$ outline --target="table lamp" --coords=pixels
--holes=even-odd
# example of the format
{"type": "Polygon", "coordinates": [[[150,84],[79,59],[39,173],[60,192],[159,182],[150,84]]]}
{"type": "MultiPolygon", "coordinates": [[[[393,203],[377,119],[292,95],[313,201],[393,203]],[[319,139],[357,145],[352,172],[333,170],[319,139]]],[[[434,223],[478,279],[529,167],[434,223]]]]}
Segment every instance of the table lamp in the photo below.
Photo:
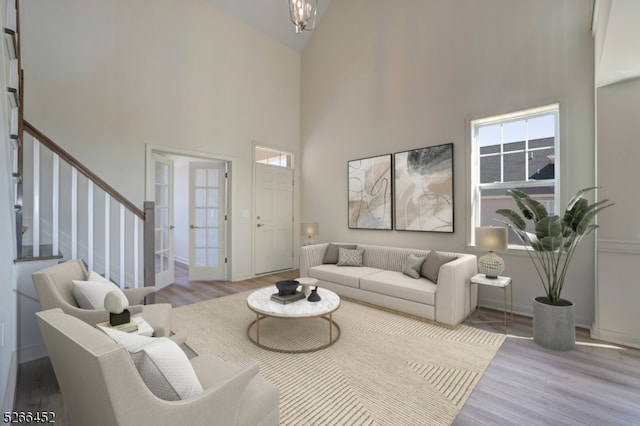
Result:
{"type": "Polygon", "coordinates": [[[319,234],[319,224],[316,222],[306,222],[301,224],[302,234],[306,236],[306,239],[302,243],[302,245],[311,245],[316,243],[316,240],[313,239],[313,237],[319,234]]]}
{"type": "Polygon", "coordinates": [[[486,255],[482,256],[478,261],[478,269],[480,273],[484,273],[486,278],[495,279],[504,271],[505,267],[504,260],[493,252],[496,250],[505,250],[508,248],[507,237],[508,228],[504,227],[476,227],[475,232],[475,240],[476,248],[489,251],[486,255]]]}

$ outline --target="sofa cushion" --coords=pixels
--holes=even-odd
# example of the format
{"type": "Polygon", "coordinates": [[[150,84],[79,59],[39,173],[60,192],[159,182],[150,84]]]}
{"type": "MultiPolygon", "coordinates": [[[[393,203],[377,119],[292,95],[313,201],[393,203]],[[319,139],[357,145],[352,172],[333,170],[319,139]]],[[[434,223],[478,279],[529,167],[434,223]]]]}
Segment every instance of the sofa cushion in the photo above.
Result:
{"type": "Polygon", "coordinates": [[[426,278],[435,283],[437,283],[439,274],[440,266],[453,260],[455,260],[455,257],[448,257],[441,254],[435,251],[431,251],[422,266],[421,271],[421,275],[426,278]]]}
{"type": "Polygon", "coordinates": [[[424,278],[414,279],[400,272],[394,271],[381,271],[359,279],[361,289],[399,298],[429,305],[435,305],[435,294],[437,287],[434,283],[424,278]]]}
{"type": "Polygon", "coordinates": [[[339,257],[339,248],[356,249],[358,245],[354,244],[341,244],[329,243],[326,249],[323,261],[324,264],[334,264],[338,263],[339,257]]]}
{"type": "Polygon", "coordinates": [[[402,271],[405,275],[411,276],[412,278],[417,279],[421,277],[420,272],[422,265],[427,257],[420,257],[410,254],[405,261],[402,271]]]}
{"type": "Polygon", "coordinates": [[[120,331],[111,328],[99,326],[101,330],[111,337],[114,341],[125,346],[130,354],[141,377],[151,392],[159,398],[165,400],[178,400],[187,399],[202,393],[203,389],[187,356],[177,344],[166,337],[156,338],[148,337],[120,331]]]}
{"type": "Polygon", "coordinates": [[[362,266],[363,256],[364,250],[360,249],[351,249],[339,248],[339,255],[338,259],[337,266],[354,266],[358,267],[362,266]]]}
{"type": "Polygon", "coordinates": [[[381,269],[396,271],[402,271],[406,261],[411,254],[417,257],[425,257],[429,254],[428,250],[409,249],[403,248],[393,248],[388,248],[388,257],[386,266],[381,269]]]}
{"type": "MultiPolygon", "coordinates": [[[[374,268],[383,269],[389,269],[388,266],[389,249],[388,247],[369,245],[365,245],[359,244],[357,247],[364,250],[363,259],[363,265],[374,268]]],[[[400,271],[401,269],[401,265],[397,270],[400,271]]]]}
{"type": "Polygon", "coordinates": [[[359,284],[360,278],[382,271],[380,269],[365,267],[350,268],[329,264],[324,264],[309,268],[308,273],[309,277],[324,281],[343,285],[355,288],[359,288],[359,284]]]}

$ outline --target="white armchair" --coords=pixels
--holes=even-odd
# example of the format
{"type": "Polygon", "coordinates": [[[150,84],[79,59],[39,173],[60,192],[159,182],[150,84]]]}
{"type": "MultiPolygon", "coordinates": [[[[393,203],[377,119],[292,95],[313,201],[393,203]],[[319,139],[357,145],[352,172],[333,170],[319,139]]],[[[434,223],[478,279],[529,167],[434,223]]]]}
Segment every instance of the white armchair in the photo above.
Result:
{"type": "Polygon", "coordinates": [[[132,426],[165,424],[169,425],[212,425],[275,426],[279,424],[279,393],[276,387],[257,376],[259,366],[255,363],[241,369],[213,357],[199,356],[189,361],[204,390],[200,394],[181,401],[165,401],[155,396],[143,381],[125,347],[116,343],[102,331],[56,309],[36,313],[37,319],[62,393],[66,414],[71,424],[84,425],[132,426]]]}
{"type": "MultiPolygon", "coordinates": [[[[78,306],[73,293],[73,280],[86,280],[89,274],[81,260],[73,259],[44,269],[33,273],[32,277],[42,310],[60,308],[66,313],[78,318],[91,325],[109,320],[109,312],[105,310],[82,309],[78,306]]],[[[140,313],[145,320],[153,328],[155,337],[169,337],[180,345],[186,341],[186,334],[182,333],[171,335],[172,319],[172,306],[168,304],[139,305],[143,298],[155,291],[156,287],[144,287],[123,290],[129,302],[129,310],[133,316],[140,313]]]]}

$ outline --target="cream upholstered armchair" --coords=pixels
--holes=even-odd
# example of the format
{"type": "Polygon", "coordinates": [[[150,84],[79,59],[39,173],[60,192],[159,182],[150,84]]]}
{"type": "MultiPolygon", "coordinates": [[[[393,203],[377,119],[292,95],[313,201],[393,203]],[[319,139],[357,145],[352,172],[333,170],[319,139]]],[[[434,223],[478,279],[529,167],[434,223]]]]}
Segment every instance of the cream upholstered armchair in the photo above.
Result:
{"type": "MultiPolygon", "coordinates": [[[[109,312],[103,309],[84,309],[79,306],[73,293],[74,280],[88,280],[89,274],[82,261],[77,259],[73,259],[49,267],[33,273],[32,277],[42,310],[61,308],[65,313],[74,316],[91,325],[109,320],[109,312]]],[[[140,313],[145,320],[154,330],[154,337],[169,337],[180,345],[186,341],[186,334],[182,333],[171,335],[172,317],[172,306],[167,303],[163,304],[139,305],[143,298],[155,291],[155,287],[142,287],[122,290],[130,304],[128,308],[132,315],[140,313]]]]}
{"type": "Polygon", "coordinates": [[[66,414],[71,424],[84,425],[107,425],[132,426],[164,424],[205,425],[279,425],[279,393],[275,386],[256,376],[260,367],[255,363],[241,369],[213,357],[199,356],[185,362],[190,363],[203,390],[186,399],[175,401],[166,401],[155,396],[143,380],[126,348],[98,329],[64,313],[59,308],[46,311],[38,312],[36,316],[62,393],[66,414]]]}

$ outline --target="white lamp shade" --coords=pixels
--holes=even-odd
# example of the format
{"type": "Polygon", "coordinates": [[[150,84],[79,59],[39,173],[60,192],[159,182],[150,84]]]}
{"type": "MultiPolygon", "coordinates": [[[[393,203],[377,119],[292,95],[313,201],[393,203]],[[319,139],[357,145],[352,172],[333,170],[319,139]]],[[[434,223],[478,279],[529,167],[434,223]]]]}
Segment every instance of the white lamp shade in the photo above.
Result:
{"type": "Polygon", "coordinates": [[[309,237],[314,236],[319,234],[319,223],[315,222],[303,222],[305,223],[301,223],[301,226],[302,234],[309,237]]]}
{"type": "Polygon", "coordinates": [[[475,232],[475,244],[478,249],[487,251],[506,250],[508,247],[508,229],[505,227],[476,227],[475,232]]]}

